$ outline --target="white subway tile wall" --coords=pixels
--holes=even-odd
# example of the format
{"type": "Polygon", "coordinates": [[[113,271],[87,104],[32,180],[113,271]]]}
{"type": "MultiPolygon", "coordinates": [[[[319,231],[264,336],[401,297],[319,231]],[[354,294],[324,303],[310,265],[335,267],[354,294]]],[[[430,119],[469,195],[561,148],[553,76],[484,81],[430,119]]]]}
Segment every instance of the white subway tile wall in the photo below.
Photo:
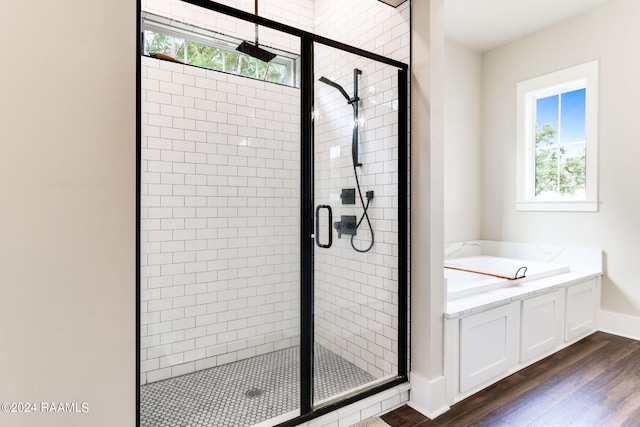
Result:
{"type": "Polygon", "coordinates": [[[299,329],[299,93],[298,89],[144,57],[142,61],[143,90],[142,141],[142,364],[143,384],[289,347],[298,343],[299,329]]]}
{"type": "MultiPolygon", "coordinates": [[[[142,384],[296,345],[298,341],[299,311],[299,90],[143,57],[142,312],[142,384]]],[[[397,372],[397,246],[397,70],[316,45],[316,74],[334,78],[352,94],[353,67],[362,68],[361,110],[365,120],[361,137],[361,184],[363,192],[375,190],[370,212],[376,239],[373,250],[363,255],[353,250],[346,238],[334,240],[334,249],[316,251],[316,338],[318,342],[378,378],[397,372]]],[[[261,0],[260,15],[408,63],[409,54],[409,1],[395,9],[376,1],[297,0],[285,3],[277,0],[261,0]]],[[[361,215],[361,207],[340,205],[340,189],[356,187],[350,157],[352,109],[335,90],[317,85],[316,153],[317,157],[316,205],[325,202],[334,206],[334,215],[361,215]]],[[[143,0],[143,10],[250,40],[254,38],[254,27],[176,0],[143,0]]],[[[299,40],[260,28],[260,43],[297,53],[299,40]]],[[[253,0],[227,0],[219,2],[253,13],[253,0]]],[[[358,247],[366,246],[366,225],[359,229],[358,247]]]]}
{"type": "Polygon", "coordinates": [[[335,0],[314,0],[314,33],[403,62],[409,63],[410,51],[410,2],[406,1],[395,9],[377,0],[351,0],[347,1],[335,0]]]}

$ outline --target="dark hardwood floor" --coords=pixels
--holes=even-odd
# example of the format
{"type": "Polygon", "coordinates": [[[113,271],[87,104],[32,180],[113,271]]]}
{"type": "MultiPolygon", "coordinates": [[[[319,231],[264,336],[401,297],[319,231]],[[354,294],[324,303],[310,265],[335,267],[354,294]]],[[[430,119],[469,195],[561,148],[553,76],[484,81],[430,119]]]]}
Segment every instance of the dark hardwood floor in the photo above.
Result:
{"type": "Polygon", "coordinates": [[[472,426],[521,427],[528,426],[543,427],[587,427],[640,426],[640,342],[601,332],[597,332],[567,348],[536,363],[512,375],[484,390],[452,406],[450,410],[434,420],[430,420],[409,407],[405,406],[383,416],[384,421],[394,427],[472,426]]]}

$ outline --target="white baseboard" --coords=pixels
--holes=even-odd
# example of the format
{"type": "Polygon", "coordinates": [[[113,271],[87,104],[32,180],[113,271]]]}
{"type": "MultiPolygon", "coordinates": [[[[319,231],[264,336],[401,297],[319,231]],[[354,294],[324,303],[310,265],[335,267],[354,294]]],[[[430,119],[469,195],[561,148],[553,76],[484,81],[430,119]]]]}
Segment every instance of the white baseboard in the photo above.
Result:
{"type": "Polygon", "coordinates": [[[599,322],[598,329],[601,331],[628,338],[636,340],[640,340],[640,318],[623,314],[622,314],[600,310],[599,315],[599,322]]]}
{"type": "Polygon", "coordinates": [[[429,380],[423,376],[415,372],[410,372],[410,379],[411,384],[410,399],[407,405],[429,418],[433,419],[451,409],[446,403],[446,384],[445,377],[441,376],[433,380],[429,380]]]}

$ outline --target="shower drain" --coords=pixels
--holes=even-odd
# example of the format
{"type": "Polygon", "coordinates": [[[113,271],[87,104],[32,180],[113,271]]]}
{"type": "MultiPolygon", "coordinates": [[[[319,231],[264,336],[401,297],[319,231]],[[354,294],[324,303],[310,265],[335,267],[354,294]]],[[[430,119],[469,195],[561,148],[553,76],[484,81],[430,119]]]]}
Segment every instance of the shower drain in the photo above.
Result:
{"type": "Polygon", "coordinates": [[[256,398],[262,396],[264,393],[264,391],[260,389],[256,388],[251,388],[253,389],[250,389],[245,392],[245,396],[248,398],[256,398]]]}

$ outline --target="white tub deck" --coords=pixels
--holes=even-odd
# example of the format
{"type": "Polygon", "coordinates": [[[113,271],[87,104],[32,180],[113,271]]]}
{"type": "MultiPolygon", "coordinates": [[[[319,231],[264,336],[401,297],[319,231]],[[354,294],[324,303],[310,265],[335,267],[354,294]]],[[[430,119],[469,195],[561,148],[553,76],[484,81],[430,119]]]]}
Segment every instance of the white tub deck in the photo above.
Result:
{"type": "Polygon", "coordinates": [[[489,256],[473,256],[445,260],[445,275],[447,290],[447,299],[452,300],[496,289],[518,285],[531,281],[569,272],[569,267],[565,265],[552,263],[543,263],[526,260],[489,256]]]}
{"type": "Polygon", "coordinates": [[[514,274],[520,266],[527,266],[527,272],[524,278],[513,280],[507,280],[481,274],[445,268],[445,281],[447,289],[447,302],[445,312],[445,318],[454,318],[481,311],[513,301],[548,292],[555,288],[566,287],[602,275],[602,251],[595,249],[490,241],[470,241],[447,244],[445,263],[455,267],[463,264],[467,267],[476,268],[501,269],[506,266],[506,274],[514,274]]]}

